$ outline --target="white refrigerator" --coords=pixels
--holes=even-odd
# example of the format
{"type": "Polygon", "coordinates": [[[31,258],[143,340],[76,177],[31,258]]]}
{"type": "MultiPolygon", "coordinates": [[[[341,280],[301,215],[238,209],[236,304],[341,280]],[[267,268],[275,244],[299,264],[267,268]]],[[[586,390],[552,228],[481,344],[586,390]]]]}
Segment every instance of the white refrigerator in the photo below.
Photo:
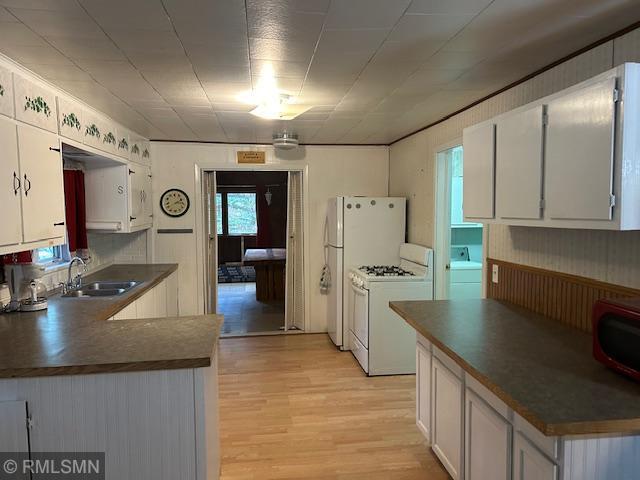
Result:
{"type": "Polygon", "coordinates": [[[329,269],[328,306],[328,332],[334,344],[342,350],[351,349],[347,343],[349,327],[347,323],[349,308],[349,297],[346,292],[350,285],[347,276],[350,269],[366,265],[397,265],[399,261],[399,246],[405,242],[406,199],[402,197],[337,197],[329,199],[327,213],[327,257],[329,269]]]}

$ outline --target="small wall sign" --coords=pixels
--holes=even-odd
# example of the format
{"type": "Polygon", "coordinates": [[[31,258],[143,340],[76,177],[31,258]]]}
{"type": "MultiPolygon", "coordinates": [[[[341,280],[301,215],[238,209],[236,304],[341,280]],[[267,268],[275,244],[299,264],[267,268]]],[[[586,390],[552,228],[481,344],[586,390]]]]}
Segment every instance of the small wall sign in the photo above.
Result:
{"type": "Polygon", "coordinates": [[[265,151],[237,151],[237,164],[265,164],[265,151]]]}

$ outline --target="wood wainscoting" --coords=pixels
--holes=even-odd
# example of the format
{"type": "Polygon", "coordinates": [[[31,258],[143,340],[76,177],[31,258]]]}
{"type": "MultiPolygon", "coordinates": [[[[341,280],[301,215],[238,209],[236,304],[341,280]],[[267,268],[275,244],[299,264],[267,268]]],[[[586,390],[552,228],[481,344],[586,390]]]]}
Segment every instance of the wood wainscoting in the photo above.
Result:
{"type": "Polygon", "coordinates": [[[507,301],[579,329],[586,332],[591,332],[592,328],[591,315],[592,307],[596,300],[603,298],[618,298],[640,296],[640,290],[607,283],[575,275],[568,274],[487,258],[487,298],[507,301]],[[497,284],[492,282],[492,265],[499,265],[499,280],[497,284]]]}

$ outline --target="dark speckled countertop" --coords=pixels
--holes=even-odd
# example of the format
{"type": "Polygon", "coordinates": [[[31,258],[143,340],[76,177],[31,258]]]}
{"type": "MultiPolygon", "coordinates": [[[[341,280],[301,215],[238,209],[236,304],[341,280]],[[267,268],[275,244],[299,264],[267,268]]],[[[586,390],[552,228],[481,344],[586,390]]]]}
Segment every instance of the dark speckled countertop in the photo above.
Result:
{"type": "Polygon", "coordinates": [[[390,306],[421,334],[450,357],[467,372],[483,384],[515,411],[546,435],[558,435],[640,432],[640,385],[611,371],[593,359],[591,352],[591,336],[504,301],[475,300],[391,302],[390,306]]]}
{"type": "Polygon", "coordinates": [[[49,298],[49,308],[44,311],[29,313],[10,313],[0,315],[0,378],[80,374],[204,367],[210,365],[218,338],[222,318],[216,315],[191,316],[171,318],[107,321],[116,313],[151,289],[177,269],[176,264],[151,264],[147,265],[113,265],[85,277],[84,283],[100,280],[134,280],[143,282],[120,296],[96,298],[66,298],[56,295],[49,298]]]}

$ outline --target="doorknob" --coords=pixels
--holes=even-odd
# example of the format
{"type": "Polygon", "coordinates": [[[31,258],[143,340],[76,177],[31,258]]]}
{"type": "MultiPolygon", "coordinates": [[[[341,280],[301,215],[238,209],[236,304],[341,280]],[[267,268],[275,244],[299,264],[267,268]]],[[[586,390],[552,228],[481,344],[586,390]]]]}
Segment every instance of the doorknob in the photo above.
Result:
{"type": "Polygon", "coordinates": [[[450,270],[450,264],[446,264],[445,268],[446,270],[450,270]]]}

